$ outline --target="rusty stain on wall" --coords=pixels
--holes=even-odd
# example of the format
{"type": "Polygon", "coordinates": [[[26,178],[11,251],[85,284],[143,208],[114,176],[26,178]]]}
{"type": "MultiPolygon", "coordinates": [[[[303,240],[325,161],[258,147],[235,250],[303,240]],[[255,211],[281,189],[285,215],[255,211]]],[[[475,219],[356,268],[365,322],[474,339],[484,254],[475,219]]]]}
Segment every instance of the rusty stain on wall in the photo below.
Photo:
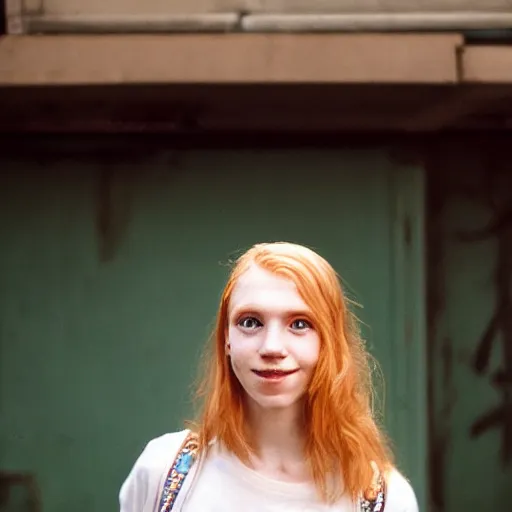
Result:
{"type": "Polygon", "coordinates": [[[40,490],[35,475],[31,473],[0,471],[0,510],[10,510],[11,505],[10,501],[11,497],[11,493],[15,487],[20,487],[25,491],[24,508],[27,512],[41,512],[42,508],[42,503],[40,490]]]}
{"type": "Polygon", "coordinates": [[[450,339],[439,334],[439,320],[443,313],[445,306],[444,235],[444,216],[447,199],[447,191],[444,179],[442,160],[442,151],[433,148],[428,157],[425,165],[428,176],[427,201],[427,276],[427,318],[428,332],[427,355],[430,374],[428,381],[428,412],[430,456],[429,461],[430,493],[430,509],[434,512],[446,511],[445,475],[446,471],[446,456],[451,437],[450,424],[453,406],[452,380],[453,358],[450,339]],[[443,380],[442,385],[447,392],[438,398],[435,386],[436,382],[433,377],[433,369],[439,359],[438,353],[441,355],[443,380]]]}
{"type": "Polygon", "coordinates": [[[477,508],[487,499],[492,508],[510,497],[509,486],[504,483],[512,466],[512,165],[510,161],[510,138],[486,137],[474,145],[469,145],[462,140],[434,141],[424,153],[428,187],[427,207],[428,337],[427,353],[429,370],[428,391],[429,423],[429,473],[430,511],[435,512],[457,511],[463,502],[465,508],[478,494],[479,483],[488,497],[482,497],[477,508]],[[458,399],[468,391],[476,394],[474,400],[458,399]],[[472,491],[456,484],[465,478],[472,491]],[[464,315],[469,311],[476,316],[468,323],[464,315]],[[486,435],[492,431],[500,433],[497,437],[486,435]],[[476,452],[467,457],[473,446],[476,452]]]}
{"type": "Polygon", "coordinates": [[[492,211],[491,221],[482,229],[460,235],[461,240],[469,243],[495,239],[497,243],[496,256],[494,272],[495,310],[486,328],[475,349],[472,365],[475,374],[488,379],[490,384],[500,392],[500,404],[482,413],[471,425],[470,434],[472,438],[477,438],[492,429],[502,429],[502,443],[501,448],[502,462],[505,467],[512,463],[512,169],[493,160],[486,170],[486,182],[482,199],[492,211]],[[493,372],[490,367],[492,354],[501,342],[501,359],[500,364],[493,372]]]}
{"type": "Polygon", "coordinates": [[[96,228],[99,258],[101,262],[108,262],[114,259],[125,234],[130,221],[131,199],[129,192],[129,178],[122,173],[110,167],[103,167],[98,173],[97,179],[96,204],[96,228]]]}

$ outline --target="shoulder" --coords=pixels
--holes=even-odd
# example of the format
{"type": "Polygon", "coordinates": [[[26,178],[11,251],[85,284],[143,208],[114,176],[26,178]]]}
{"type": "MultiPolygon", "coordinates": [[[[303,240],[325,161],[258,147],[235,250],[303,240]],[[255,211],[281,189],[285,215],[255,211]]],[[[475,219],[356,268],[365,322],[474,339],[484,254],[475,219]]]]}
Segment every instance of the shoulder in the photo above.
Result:
{"type": "Polygon", "coordinates": [[[389,474],[387,478],[387,486],[385,512],[418,512],[418,505],[415,493],[409,481],[398,471],[394,468],[389,474]]]}
{"type": "Polygon", "coordinates": [[[121,487],[119,497],[122,512],[141,511],[146,510],[147,504],[155,500],[157,496],[168,469],[189,432],[187,429],[177,432],[164,434],[149,441],[136,460],[121,487]]]}
{"type": "Polygon", "coordinates": [[[190,430],[184,430],[179,432],[167,433],[165,434],[150,440],[147,444],[137,460],[136,465],[149,469],[168,465],[174,458],[188,434],[190,430]]]}

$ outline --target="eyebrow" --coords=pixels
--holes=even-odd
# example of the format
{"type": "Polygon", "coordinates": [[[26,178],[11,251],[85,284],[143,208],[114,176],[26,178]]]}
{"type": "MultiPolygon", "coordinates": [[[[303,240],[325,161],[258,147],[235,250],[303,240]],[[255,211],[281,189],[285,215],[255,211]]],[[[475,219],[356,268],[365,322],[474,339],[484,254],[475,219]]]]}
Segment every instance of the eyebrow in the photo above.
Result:
{"type": "MultiPolygon", "coordinates": [[[[261,312],[265,312],[265,309],[259,306],[251,304],[247,304],[245,305],[239,306],[232,310],[229,314],[229,316],[239,316],[244,313],[261,312]]],[[[300,308],[298,309],[282,310],[278,313],[286,316],[306,317],[310,318],[312,316],[312,312],[310,309],[300,308]]]]}

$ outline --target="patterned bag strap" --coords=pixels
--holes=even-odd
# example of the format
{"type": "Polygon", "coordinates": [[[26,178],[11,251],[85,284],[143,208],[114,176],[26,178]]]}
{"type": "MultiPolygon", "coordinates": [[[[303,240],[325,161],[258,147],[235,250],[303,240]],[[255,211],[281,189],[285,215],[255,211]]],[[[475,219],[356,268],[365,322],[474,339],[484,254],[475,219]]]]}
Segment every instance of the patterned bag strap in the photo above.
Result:
{"type": "Polygon", "coordinates": [[[160,512],[171,512],[179,492],[182,487],[184,481],[197,457],[198,447],[198,441],[197,434],[190,431],[179,450],[169,471],[166,478],[160,500],[158,510],[160,512]]]}
{"type": "Polygon", "coordinates": [[[379,470],[376,465],[372,464],[374,471],[374,478],[371,487],[362,496],[360,500],[360,508],[361,512],[384,512],[386,497],[386,483],[385,479],[379,470]]]}

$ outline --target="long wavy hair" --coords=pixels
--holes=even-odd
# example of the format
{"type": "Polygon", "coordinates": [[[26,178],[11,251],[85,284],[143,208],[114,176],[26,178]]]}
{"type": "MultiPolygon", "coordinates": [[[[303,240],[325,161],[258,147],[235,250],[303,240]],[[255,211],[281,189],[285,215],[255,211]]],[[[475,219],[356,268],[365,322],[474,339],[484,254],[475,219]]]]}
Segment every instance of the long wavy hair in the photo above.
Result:
{"type": "Polygon", "coordinates": [[[197,426],[200,451],[206,453],[214,439],[245,463],[255,450],[248,432],[244,404],[244,391],[233,372],[226,351],[229,305],[232,292],[240,276],[253,264],[294,282],[300,295],[313,313],[313,324],[320,337],[320,349],[319,358],[305,397],[306,458],[321,501],[332,504],[347,491],[354,499],[372,487],[375,464],[383,474],[392,467],[391,455],[386,439],[376,423],[372,410],[373,393],[370,358],[359,333],[357,317],[350,311],[337,274],[328,262],[314,251],[296,244],[278,242],[256,244],[236,261],[222,295],[210,346],[214,351],[205,357],[206,370],[197,394],[202,400],[202,408],[197,426]]]}

